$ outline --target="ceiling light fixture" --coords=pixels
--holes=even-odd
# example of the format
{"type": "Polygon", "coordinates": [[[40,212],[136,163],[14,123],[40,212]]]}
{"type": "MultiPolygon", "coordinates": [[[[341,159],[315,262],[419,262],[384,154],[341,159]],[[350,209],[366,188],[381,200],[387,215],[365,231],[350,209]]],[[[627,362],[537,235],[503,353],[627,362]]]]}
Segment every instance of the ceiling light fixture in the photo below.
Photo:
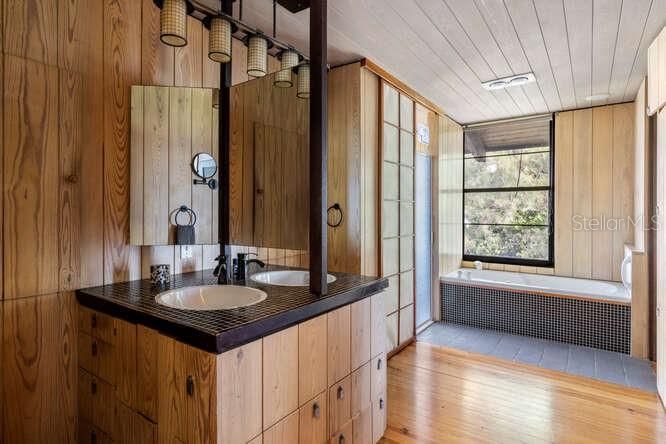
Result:
{"type": "Polygon", "coordinates": [[[301,63],[298,67],[297,97],[303,99],[310,99],[310,65],[306,63],[301,63]]]}
{"type": "Polygon", "coordinates": [[[490,80],[482,83],[482,87],[487,90],[493,91],[510,87],[519,86],[527,84],[536,81],[534,74],[531,72],[527,73],[521,74],[490,80]]]}
{"type": "Polygon", "coordinates": [[[220,63],[226,63],[231,61],[232,40],[233,26],[231,22],[221,17],[213,17],[207,22],[209,30],[209,40],[208,57],[213,61],[220,63]]]}
{"type": "Polygon", "coordinates": [[[162,42],[170,46],[179,47],[187,45],[187,17],[189,5],[185,0],[163,0],[161,5],[160,20],[160,38],[162,42]]]}
{"type": "Polygon", "coordinates": [[[278,87],[289,88],[293,86],[292,75],[292,69],[299,64],[299,54],[293,50],[285,50],[280,53],[279,58],[281,63],[280,70],[275,75],[274,85],[278,87]]]}

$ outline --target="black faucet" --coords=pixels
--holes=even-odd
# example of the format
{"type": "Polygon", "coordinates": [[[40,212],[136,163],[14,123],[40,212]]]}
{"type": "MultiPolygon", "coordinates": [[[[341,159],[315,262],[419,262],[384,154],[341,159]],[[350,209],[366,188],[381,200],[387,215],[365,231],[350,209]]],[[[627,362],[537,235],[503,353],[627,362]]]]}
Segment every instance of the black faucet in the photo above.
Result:
{"type": "Polygon", "coordinates": [[[215,259],[218,263],[213,272],[213,275],[217,277],[218,285],[227,285],[229,282],[229,278],[227,270],[226,260],[226,256],[223,254],[219,254],[215,259]]]}
{"type": "Polygon", "coordinates": [[[252,255],[256,255],[256,253],[238,253],[237,258],[233,260],[233,273],[234,281],[244,281],[246,278],[247,265],[254,263],[258,264],[262,269],[266,264],[262,261],[258,259],[247,259],[247,256],[252,255]]]}

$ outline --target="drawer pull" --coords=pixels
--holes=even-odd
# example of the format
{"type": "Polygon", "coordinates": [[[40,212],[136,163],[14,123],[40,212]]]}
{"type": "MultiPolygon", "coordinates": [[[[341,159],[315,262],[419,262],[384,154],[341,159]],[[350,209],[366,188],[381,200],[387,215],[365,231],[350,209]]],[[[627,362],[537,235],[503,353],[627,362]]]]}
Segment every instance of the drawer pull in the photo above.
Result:
{"type": "Polygon", "coordinates": [[[90,443],[92,444],[96,444],[97,442],[97,436],[95,430],[91,431],[90,439],[90,443]]]}
{"type": "Polygon", "coordinates": [[[345,444],[345,438],[343,434],[342,433],[339,437],[339,441],[338,439],[339,444],[345,444]]]}
{"type": "Polygon", "coordinates": [[[97,392],[97,384],[95,380],[91,381],[91,392],[92,394],[96,394],[97,392]]]}
{"type": "Polygon", "coordinates": [[[342,386],[339,386],[337,390],[337,399],[339,400],[343,400],[345,395],[344,390],[342,386]]]}
{"type": "Polygon", "coordinates": [[[193,396],[194,394],[194,381],[192,376],[190,375],[188,375],[186,382],[186,389],[187,393],[189,396],[193,396]]]}
{"type": "Polygon", "coordinates": [[[321,410],[319,404],[320,403],[315,402],[313,405],[313,417],[315,418],[319,418],[321,415],[321,410]]]}
{"type": "Polygon", "coordinates": [[[381,370],[382,366],[382,359],[380,359],[382,358],[378,359],[377,364],[377,370],[381,370]]]}
{"type": "Polygon", "coordinates": [[[93,313],[91,317],[91,328],[96,328],[97,326],[97,317],[95,313],[93,313]]]}
{"type": "Polygon", "coordinates": [[[379,406],[380,410],[383,410],[384,408],[384,402],[383,398],[380,398],[379,401],[379,406]]]}
{"type": "Polygon", "coordinates": [[[97,356],[98,348],[97,343],[94,341],[91,346],[91,352],[93,357],[97,356]]]}

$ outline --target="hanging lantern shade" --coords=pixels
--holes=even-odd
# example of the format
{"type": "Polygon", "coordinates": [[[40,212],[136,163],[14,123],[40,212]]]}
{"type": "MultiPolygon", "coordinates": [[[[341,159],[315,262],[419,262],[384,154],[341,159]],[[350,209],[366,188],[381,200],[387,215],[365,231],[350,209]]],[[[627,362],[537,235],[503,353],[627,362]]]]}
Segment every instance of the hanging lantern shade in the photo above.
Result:
{"type": "Polygon", "coordinates": [[[168,45],[176,47],[181,47],[187,45],[187,5],[186,0],[163,0],[162,7],[160,14],[160,38],[162,42],[168,45]]]}
{"type": "Polygon", "coordinates": [[[297,97],[303,99],[310,99],[310,68],[309,64],[303,64],[298,67],[298,70],[297,97]]]}
{"type": "Polygon", "coordinates": [[[231,61],[232,35],[232,25],[229,21],[219,17],[213,17],[210,22],[209,41],[208,57],[212,60],[219,63],[226,63],[231,61]]]}
{"type": "Polygon", "coordinates": [[[247,67],[247,74],[252,77],[262,77],[266,75],[267,71],[267,61],[268,41],[263,37],[259,35],[254,35],[249,37],[248,42],[247,67]]]}
{"type": "Polygon", "coordinates": [[[297,52],[293,50],[286,50],[281,53],[280,58],[281,63],[280,70],[276,74],[274,82],[274,86],[285,88],[289,88],[293,86],[292,75],[292,69],[299,64],[299,56],[297,52]]]}

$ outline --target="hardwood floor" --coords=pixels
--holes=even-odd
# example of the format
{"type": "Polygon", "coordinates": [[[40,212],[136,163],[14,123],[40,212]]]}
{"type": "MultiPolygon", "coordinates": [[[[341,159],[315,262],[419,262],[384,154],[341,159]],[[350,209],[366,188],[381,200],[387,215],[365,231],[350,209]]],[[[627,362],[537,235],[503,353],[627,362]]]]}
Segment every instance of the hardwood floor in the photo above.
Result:
{"type": "Polygon", "coordinates": [[[504,443],[531,442],[601,443],[666,442],[666,412],[655,394],[530,366],[418,342],[409,346],[389,361],[388,376],[388,428],[382,443],[418,443],[481,442],[504,443]]]}

